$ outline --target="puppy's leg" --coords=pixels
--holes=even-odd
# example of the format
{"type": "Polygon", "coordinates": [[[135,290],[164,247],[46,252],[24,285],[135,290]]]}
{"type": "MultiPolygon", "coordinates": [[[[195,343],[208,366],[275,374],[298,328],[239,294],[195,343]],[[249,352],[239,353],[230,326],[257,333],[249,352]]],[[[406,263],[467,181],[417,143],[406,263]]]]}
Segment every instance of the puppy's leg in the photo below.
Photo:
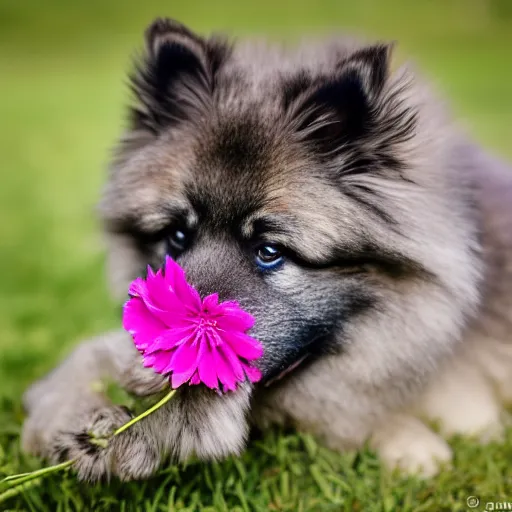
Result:
{"type": "Polygon", "coordinates": [[[503,403],[508,406],[512,405],[512,343],[510,339],[504,340],[497,340],[486,337],[480,340],[473,348],[472,359],[480,369],[483,374],[487,376],[495,388],[499,399],[503,403]]]}
{"type": "MultiPolygon", "coordinates": [[[[447,437],[456,434],[479,436],[480,441],[484,442],[501,437],[503,430],[501,419],[501,408],[492,385],[482,372],[480,367],[467,359],[460,358],[452,360],[431,382],[415,408],[418,415],[427,419],[438,422],[442,435],[447,437]]],[[[391,418],[372,435],[372,445],[379,453],[385,463],[391,466],[396,466],[411,472],[419,471],[423,476],[432,476],[437,472],[440,462],[448,462],[451,457],[451,450],[444,440],[419,420],[411,415],[398,415],[391,418]]]]}
{"type": "MultiPolygon", "coordinates": [[[[113,406],[102,392],[106,381],[122,382],[134,367],[141,366],[141,359],[127,333],[117,332],[104,335],[80,344],[70,356],[57,368],[47,376],[31,386],[24,396],[23,401],[28,416],[23,427],[22,442],[24,450],[57,461],[78,457],[77,468],[81,477],[95,479],[111,472],[111,461],[98,456],[98,450],[88,442],[90,435],[105,435],[112,432],[130,418],[129,413],[122,408],[113,406]],[[79,457],[80,452],[89,453],[89,457],[79,457]]],[[[146,476],[156,469],[160,461],[160,454],[155,452],[154,445],[139,437],[131,447],[132,452],[140,453],[138,473],[142,476],[146,476]]],[[[149,382],[148,387],[154,390],[157,386],[155,382],[149,382]]],[[[159,376],[155,379],[160,382],[159,376]]]]}
{"type": "Polygon", "coordinates": [[[123,408],[112,406],[101,392],[101,380],[110,379],[129,384],[141,394],[147,394],[146,385],[151,391],[161,389],[161,378],[152,379],[148,373],[135,370],[141,365],[140,356],[125,332],[100,337],[80,345],[63,364],[48,376],[30,388],[23,399],[29,416],[24,426],[23,443],[25,449],[56,461],[74,459],[79,478],[94,481],[114,474],[123,479],[145,478],[155,472],[164,457],[169,454],[178,459],[184,459],[194,453],[203,458],[218,458],[240,451],[244,446],[248,431],[246,418],[251,390],[250,385],[241,386],[237,392],[219,396],[213,391],[197,387],[181,389],[174,399],[156,412],[109,441],[106,448],[90,442],[91,436],[107,436],[131,417],[123,408]]]}
{"type": "Polygon", "coordinates": [[[22,440],[24,448],[28,451],[42,455],[48,455],[51,441],[57,431],[70,429],[82,415],[108,405],[108,401],[102,392],[105,380],[110,379],[114,380],[135,360],[138,355],[127,335],[122,333],[110,333],[80,344],[68,358],[57,368],[45,377],[32,385],[24,394],[23,403],[28,416],[24,426],[22,440]]]}
{"type": "MultiPolygon", "coordinates": [[[[368,440],[386,465],[393,468],[397,466],[406,471],[431,476],[438,470],[440,462],[451,461],[452,453],[445,441],[412,415],[400,414],[393,412],[404,407],[412,397],[408,394],[402,404],[403,391],[394,387],[392,381],[385,387],[378,388],[358,379],[358,373],[340,372],[335,365],[337,358],[321,360],[298,376],[280,384],[278,388],[269,390],[264,394],[258,394],[254,414],[256,420],[265,426],[265,422],[290,422],[300,430],[308,431],[323,439],[328,447],[340,451],[361,448],[368,440]]],[[[413,389],[411,384],[406,391],[413,389]]]]}
{"type": "Polygon", "coordinates": [[[250,388],[240,387],[236,392],[219,395],[214,391],[198,387],[180,389],[177,394],[170,402],[117,436],[109,439],[107,447],[99,447],[88,441],[90,431],[97,436],[105,436],[130,418],[124,410],[110,407],[98,410],[85,418],[82,426],[66,432],[58,433],[54,440],[55,448],[53,452],[55,460],[76,459],[75,468],[80,479],[94,481],[114,475],[123,480],[140,479],[150,477],[169,454],[173,460],[185,460],[194,454],[203,459],[220,459],[231,454],[239,454],[245,446],[248,430],[246,415],[249,405],[250,388]]]}
{"type": "Polygon", "coordinates": [[[403,414],[396,414],[388,418],[376,429],[371,438],[371,447],[376,450],[384,464],[392,469],[398,468],[408,473],[415,474],[426,477],[434,476],[439,470],[441,464],[449,463],[452,458],[452,451],[446,442],[418,419],[410,415],[403,414]]]}
{"type": "Polygon", "coordinates": [[[458,434],[476,436],[483,442],[500,439],[503,433],[502,414],[502,408],[492,384],[484,374],[479,366],[468,359],[461,358],[452,360],[430,384],[417,405],[418,414],[423,417],[438,422],[442,435],[447,436],[458,434]]]}
{"type": "MultiPolygon", "coordinates": [[[[269,422],[283,423],[290,419],[298,429],[309,431],[322,438],[329,448],[340,451],[361,448],[368,439],[372,448],[376,450],[385,465],[390,468],[399,468],[403,471],[427,477],[436,474],[441,464],[449,462],[452,458],[452,451],[445,441],[419,420],[411,415],[399,414],[386,415],[377,410],[379,406],[375,404],[376,413],[382,416],[380,421],[375,421],[375,417],[370,409],[352,404],[350,411],[345,408],[348,401],[329,400],[328,392],[323,396],[305,398],[296,395],[290,400],[287,394],[277,394],[270,402],[267,398],[255,414],[257,420],[264,426],[269,422]]],[[[363,397],[359,403],[366,402],[363,397]]]]}

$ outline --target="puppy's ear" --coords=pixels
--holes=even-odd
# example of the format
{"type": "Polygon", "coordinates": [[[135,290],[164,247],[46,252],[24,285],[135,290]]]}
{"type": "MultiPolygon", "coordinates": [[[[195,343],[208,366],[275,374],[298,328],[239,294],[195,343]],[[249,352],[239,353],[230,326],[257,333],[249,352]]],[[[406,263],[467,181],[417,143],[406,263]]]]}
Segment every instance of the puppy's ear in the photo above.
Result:
{"type": "Polygon", "coordinates": [[[370,102],[380,94],[389,76],[390,64],[394,43],[388,44],[379,44],[361,49],[356,52],[347,59],[341,62],[338,67],[341,72],[345,74],[353,73],[357,76],[364,91],[370,102]]]}
{"type": "Polygon", "coordinates": [[[389,74],[389,64],[392,45],[375,45],[360,50],[338,63],[332,75],[314,81],[306,94],[301,94],[301,99],[296,103],[294,116],[297,121],[297,130],[303,138],[313,143],[324,153],[331,154],[339,149],[343,149],[348,143],[355,142],[371,132],[374,126],[378,100],[389,74]]]}
{"type": "Polygon", "coordinates": [[[132,111],[133,129],[147,129],[155,134],[170,125],[195,116],[198,112],[208,108],[211,100],[214,84],[214,75],[226,56],[228,48],[224,42],[214,39],[206,40],[196,35],[180,23],[169,19],[157,19],[147,29],[145,34],[146,46],[145,54],[138,64],[135,72],[131,78],[131,83],[137,102],[132,111]]]}

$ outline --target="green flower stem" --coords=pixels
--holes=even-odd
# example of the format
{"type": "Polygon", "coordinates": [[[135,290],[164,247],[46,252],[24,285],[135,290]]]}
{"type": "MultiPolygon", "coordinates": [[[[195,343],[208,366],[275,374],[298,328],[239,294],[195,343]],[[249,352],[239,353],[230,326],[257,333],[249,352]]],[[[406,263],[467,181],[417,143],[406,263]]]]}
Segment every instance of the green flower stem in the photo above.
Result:
{"type": "MultiPolygon", "coordinates": [[[[59,464],[40,469],[36,471],[9,476],[0,481],[0,484],[8,484],[7,490],[0,494],[0,503],[41,482],[42,478],[48,475],[70,467],[74,464],[75,460],[73,459],[59,464]]],[[[120,427],[110,437],[114,437],[122,433],[133,425],[154,412],[170,400],[177,391],[173,389],[168,393],[157,403],[139,415],[129,421],[120,427]]],[[[105,449],[108,445],[108,439],[91,437],[90,442],[105,449]]]]}
{"type": "Polygon", "coordinates": [[[41,483],[41,479],[33,479],[35,480],[25,482],[9,488],[5,491],[0,494],[0,504],[8,499],[17,495],[24,491],[29,489],[41,483]]]}
{"type": "Polygon", "coordinates": [[[161,407],[171,399],[172,399],[176,392],[173,388],[168,394],[164,396],[161,400],[151,407],[136,417],[132,419],[120,427],[114,432],[113,436],[116,436],[123,432],[136,423],[142,419],[148,416],[154,412],[161,407]]]}
{"type": "Polygon", "coordinates": [[[7,477],[0,482],[3,483],[8,483],[14,486],[33,480],[37,478],[45,476],[52,473],[69,467],[73,464],[74,460],[70,460],[59,464],[44,468],[31,472],[14,475],[7,477]]]}

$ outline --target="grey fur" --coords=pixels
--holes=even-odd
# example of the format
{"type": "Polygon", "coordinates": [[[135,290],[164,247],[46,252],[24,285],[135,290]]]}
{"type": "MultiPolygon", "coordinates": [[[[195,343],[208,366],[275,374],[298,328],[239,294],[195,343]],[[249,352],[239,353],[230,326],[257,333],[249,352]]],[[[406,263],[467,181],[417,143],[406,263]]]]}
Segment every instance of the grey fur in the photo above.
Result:
{"type": "Polygon", "coordinates": [[[430,475],[437,470],[436,459],[449,460],[450,448],[419,419],[437,419],[446,425],[446,434],[500,431],[500,401],[512,400],[512,345],[510,340],[512,303],[511,170],[476,146],[452,123],[444,107],[408,66],[391,73],[389,47],[339,39],[320,44],[307,42],[295,50],[243,42],[232,47],[219,39],[201,39],[177,23],[158,20],[147,32],[147,53],[133,81],[138,101],[133,110],[134,122],[119,145],[100,207],[109,246],[109,271],[114,291],[123,298],[130,280],[143,272],[146,264],[159,265],[165,252],[164,241],[173,222],[195,235],[191,248],[176,256],[202,294],[218,291],[222,298],[238,299],[257,319],[253,332],[266,347],[261,366],[267,385],[248,386],[222,396],[203,388],[184,388],[171,403],[117,438],[106,450],[92,450],[83,440],[84,432],[113,429],[126,419],[126,412],[111,406],[92,384],[109,376],[140,396],[160,391],[164,379],[141,367],[140,358],[126,334],[109,334],[82,345],[60,367],[24,395],[28,413],[23,440],[26,449],[57,460],[77,456],[79,476],[93,481],[114,474],[124,479],[149,477],[166,457],[182,460],[194,453],[204,459],[217,459],[244,449],[251,420],[261,424],[288,422],[319,435],[334,449],[357,448],[370,439],[387,463],[430,475]],[[254,269],[247,243],[262,220],[274,228],[271,239],[295,253],[280,270],[263,275],[254,269]],[[281,372],[299,360],[305,362],[276,384],[281,372]],[[480,415],[467,405],[469,392],[476,393],[480,415]],[[350,101],[334,96],[332,91],[345,91],[350,101]]]}

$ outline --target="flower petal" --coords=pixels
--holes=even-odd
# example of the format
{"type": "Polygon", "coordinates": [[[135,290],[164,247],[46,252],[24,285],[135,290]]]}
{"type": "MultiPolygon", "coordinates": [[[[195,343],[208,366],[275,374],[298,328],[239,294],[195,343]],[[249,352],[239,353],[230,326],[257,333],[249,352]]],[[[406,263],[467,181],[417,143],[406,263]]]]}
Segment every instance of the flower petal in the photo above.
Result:
{"type": "Polygon", "coordinates": [[[213,355],[213,351],[209,343],[203,342],[199,351],[199,358],[198,369],[199,379],[208,387],[212,389],[217,389],[219,385],[215,363],[213,355]]]}
{"type": "Polygon", "coordinates": [[[160,374],[164,374],[168,373],[166,370],[170,362],[173,355],[173,351],[159,351],[149,355],[144,355],[144,367],[151,367],[155,372],[160,374]]]}
{"type": "Polygon", "coordinates": [[[165,270],[164,274],[166,283],[186,308],[194,311],[199,312],[201,308],[201,300],[197,291],[187,282],[184,270],[171,258],[167,255],[165,262],[165,270]]]}
{"type": "Polygon", "coordinates": [[[211,313],[217,308],[218,302],[218,294],[215,293],[207,296],[203,299],[203,303],[202,308],[203,312],[207,311],[211,313]]]}
{"type": "Polygon", "coordinates": [[[150,313],[157,318],[168,327],[171,328],[178,326],[183,326],[184,322],[186,323],[185,316],[185,311],[183,306],[180,301],[176,299],[174,295],[170,294],[166,301],[167,303],[165,308],[161,308],[154,303],[149,295],[145,298],[143,298],[145,304],[150,313]]]}
{"type": "Polygon", "coordinates": [[[232,369],[227,360],[223,354],[217,350],[213,350],[213,354],[214,364],[218,378],[223,385],[224,388],[230,390],[235,390],[237,380],[232,369]]]}
{"type": "Polygon", "coordinates": [[[163,269],[163,274],[166,282],[168,286],[170,286],[173,292],[176,292],[175,287],[176,281],[185,281],[185,274],[183,269],[177,262],[167,255],[165,258],[163,269]]]}
{"type": "Polygon", "coordinates": [[[242,332],[232,331],[221,332],[221,337],[225,343],[229,345],[234,352],[240,357],[250,360],[259,359],[263,354],[263,348],[260,342],[254,338],[242,332]]]}
{"type": "Polygon", "coordinates": [[[245,379],[245,375],[239,359],[229,345],[225,344],[222,344],[216,348],[223,356],[229,365],[237,381],[242,381],[245,379]]]}
{"type": "Polygon", "coordinates": [[[155,360],[155,356],[151,355],[147,355],[149,356],[143,356],[143,366],[147,368],[150,367],[151,367],[155,360]]]}
{"type": "Polygon", "coordinates": [[[182,292],[181,291],[182,295],[186,294],[187,299],[184,302],[186,308],[190,311],[192,311],[197,314],[201,310],[202,306],[202,301],[200,295],[196,289],[191,285],[187,284],[187,290],[182,292]]]}
{"type": "Polygon", "coordinates": [[[191,343],[185,343],[179,346],[175,351],[166,371],[172,371],[172,387],[177,388],[192,377],[197,368],[198,362],[199,346],[200,342],[193,342],[191,343]]]}
{"type": "Polygon", "coordinates": [[[173,372],[171,376],[171,388],[176,389],[188,381],[192,379],[196,370],[195,368],[191,368],[186,371],[187,372],[181,373],[179,373],[173,372]]]}
{"type": "Polygon", "coordinates": [[[191,378],[189,382],[189,385],[197,385],[201,383],[198,372],[196,371],[191,378]]]}
{"type": "Polygon", "coordinates": [[[236,330],[245,332],[254,326],[255,320],[253,316],[241,309],[233,309],[235,308],[224,309],[221,304],[221,311],[220,316],[216,319],[219,327],[225,330],[236,330]]]}
{"type": "Polygon", "coordinates": [[[148,267],[148,276],[145,282],[139,279],[133,282],[130,290],[135,293],[143,299],[147,307],[153,315],[157,317],[169,327],[173,327],[181,323],[181,319],[186,315],[188,311],[183,303],[167,285],[160,268],[155,275],[148,267]]]}
{"type": "Polygon", "coordinates": [[[223,353],[224,356],[233,370],[233,373],[238,381],[243,381],[245,377],[243,368],[241,363],[237,356],[233,350],[228,344],[225,343],[219,347],[218,346],[218,350],[223,353]]]}
{"type": "Polygon", "coordinates": [[[126,302],[123,308],[123,326],[132,336],[138,350],[144,350],[153,343],[153,341],[162,334],[166,327],[161,321],[150,313],[145,304],[139,297],[133,297],[126,302]]]}
{"type": "Polygon", "coordinates": [[[257,368],[253,366],[243,363],[242,364],[243,368],[247,377],[249,381],[253,383],[257,382],[262,379],[262,374],[260,370],[257,368]]]}
{"type": "Polygon", "coordinates": [[[147,299],[156,307],[161,310],[172,312],[174,317],[180,314],[185,314],[186,310],[182,302],[177,297],[174,292],[171,291],[167,285],[160,269],[155,276],[147,279],[146,283],[147,289],[147,299]]]}
{"type": "Polygon", "coordinates": [[[131,282],[128,292],[130,296],[135,297],[142,297],[147,295],[147,288],[146,283],[144,279],[140,277],[137,278],[131,282]]]}

